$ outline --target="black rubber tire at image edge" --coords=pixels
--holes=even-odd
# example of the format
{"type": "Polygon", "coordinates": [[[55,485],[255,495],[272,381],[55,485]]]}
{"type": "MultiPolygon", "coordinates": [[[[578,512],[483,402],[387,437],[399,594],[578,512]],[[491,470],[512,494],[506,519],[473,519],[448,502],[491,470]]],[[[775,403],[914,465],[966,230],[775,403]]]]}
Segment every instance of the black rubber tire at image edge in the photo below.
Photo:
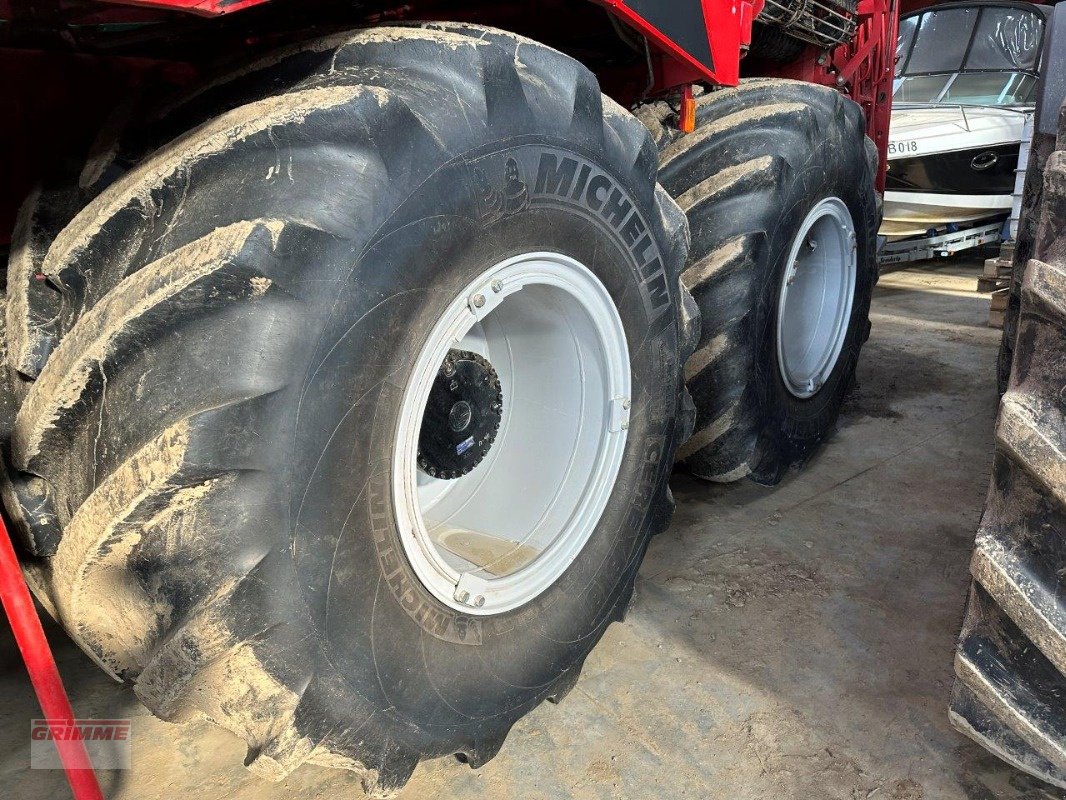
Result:
{"type": "Polygon", "coordinates": [[[9,443],[7,505],[31,551],[24,568],[34,589],[80,645],[164,719],[204,715],[246,739],[250,768],[277,780],[305,761],[354,769],[374,795],[401,787],[420,759],[455,754],[477,767],[495,754],[513,723],[543,701],[565,696],[606,627],[625,613],[648,538],[666,526],[673,508],[667,485],[675,450],[691,431],[680,366],[694,344],[698,316],[678,281],[688,248],[685,216],[655,181],[658,152],[640,122],[602,96],[592,73],[558,52],[502,32],[459,25],[431,25],[334,36],[272,57],[172,108],[140,141],[163,144],[142,159],[121,155],[107,171],[106,188],[45,247],[39,246],[46,210],[32,204],[22,212],[22,246],[9,271],[9,376],[20,407],[9,443]],[[390,474],[398,408],[415,355],[441,311],[473,277],[513,254],[560,251],[592,269],[615,299],[630,346],[633,406],[623,463],[605,512],[587,545],[557,583],[524,607],[483,620],[454,612],[427,594],[403,557],[391,511],[390,474]],[[580,174],[600,175],[596,194],[570,190],[580,174]],[[643,227],[652,239],[638,259],[632,236],[643,227]],[[161,132],[182,122],[190,128],[173,141],[161,132]]]}
{"type": "Polygon", "coordinates": [[[687,382],[698,412],[695,434],[679,453],[695,476],[726,483],[747,476],[758,483],[776,484],[790,467],[804,463],[833,430],[845,395],[852,383],[860,350],[869,334],[869,307],[877,275],[875,243],[879,219],[874,183],[876,160],[860,107],[833,89],[793,81],[760,79],[741,82],[740,87],[709,92],[697,98],[697,131],[687,137],[650,122],[661,150],[660,181],[688,214],[692,239],[688,266],[681,277],[702,311],[700,344],[686,366],[687,382]],[[790,248],[803,220],[817,203],[834,195],[845,203],[855,225],[858,262],[855,291],[847,335],[835,368],[816,395],[803,401],[788,392],[777,367],[776,320],[779,292],[790,248]]]}
{"type": "Polygon", "coordinates": [[[1028,239],[1024,275],[1019,288],[1009,382],[1002,397],[997,422],[992,478],[971,564],[973,581],[955,658],[956,680],[951,701],[951,720],[957,728],[1020,769],[1066,789],[1066,615],[1062,602],[1062,576],[1066,566],[1066,323],[1066,107],[1060,115],[1058,140],[1042,171],[1041,190],[1022,223],[1028,239]]]}
{"type": "Polygon", "coordinates": [[[1043,197],[1044,171],[1048,158],[1056,149],[1056,137],[1037,128],[1031,143],[1023,190],[1018,227],[1012,257],[1012,266],[1007,305],[1004,313],[1003,332],[997,363],[997,387],[1001,395],[1007,391],[1013,358],[1021,300],[1022,285],[1026,266],[1033,255],[1043,197]]]}

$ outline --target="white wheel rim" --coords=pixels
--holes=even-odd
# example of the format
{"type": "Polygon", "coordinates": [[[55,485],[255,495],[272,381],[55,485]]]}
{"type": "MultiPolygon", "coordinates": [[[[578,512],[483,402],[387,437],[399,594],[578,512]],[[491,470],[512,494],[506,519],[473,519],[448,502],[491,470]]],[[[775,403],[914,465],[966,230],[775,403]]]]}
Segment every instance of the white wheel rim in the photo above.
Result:
{"type": "Polygon", "coordinates": [[[821,389],[835,368],[847,336],[854,296],[857,270],[857,242],[853,220],[845,204],[835,196],[823,200],[814,207],[801,225],[791,247],[779,295],[777,326],[777,355],[781,377],[789,392],[800,399],[811,398],[821,389]]]}
{"type": "Polygon", "coordinates": [[[631,386],[628,346],[620,317],[608,290],[589,269],[569,257],[554,253],[532,253],[511,258],[484,272],[453,300],[430,334],[417,358],[402,403],[393,461],[392,485],[399,533],[406,556],[418,579],[439,601],[456,610],[473,615],[499,614],[526,604],[548,589],[577,558],[600,520],[618,476],[627,437],[631,386]],[[494,366],[503,391],[503,409],[499,432],[483,461],[468,474],[453,480],[436,480],[417,469],[419,433],[430,390],[447,353],[453,348],[481,354],[494,366]]]}

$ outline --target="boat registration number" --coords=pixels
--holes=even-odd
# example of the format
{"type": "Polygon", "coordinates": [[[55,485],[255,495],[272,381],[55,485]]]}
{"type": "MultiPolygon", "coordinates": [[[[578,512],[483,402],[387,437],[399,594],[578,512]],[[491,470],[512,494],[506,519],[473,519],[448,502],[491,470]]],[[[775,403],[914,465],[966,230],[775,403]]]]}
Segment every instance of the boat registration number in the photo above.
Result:
{"type": "Polygon", "coordinates": [[[890,141],[888,145],[888,155],[894,155],[917,153],[919,149],[918,142],[914,140],[905,140],[901,141],[890,141]]]}

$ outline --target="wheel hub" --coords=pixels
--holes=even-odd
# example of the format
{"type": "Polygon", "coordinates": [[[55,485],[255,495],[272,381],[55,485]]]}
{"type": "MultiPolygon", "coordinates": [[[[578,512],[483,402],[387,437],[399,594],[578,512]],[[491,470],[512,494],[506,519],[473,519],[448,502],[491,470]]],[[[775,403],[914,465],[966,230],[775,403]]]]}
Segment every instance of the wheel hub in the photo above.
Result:
{"type": "Polygon", "coordinates": [[[452,349],[438,371],[428,399],[419,438],[418,467],[431,477],[446,480],[454,480],[467,474],[482,462],[496,438],[502,417],[503,399],[499,377],[487,359],[473,352],[452,349]]]}

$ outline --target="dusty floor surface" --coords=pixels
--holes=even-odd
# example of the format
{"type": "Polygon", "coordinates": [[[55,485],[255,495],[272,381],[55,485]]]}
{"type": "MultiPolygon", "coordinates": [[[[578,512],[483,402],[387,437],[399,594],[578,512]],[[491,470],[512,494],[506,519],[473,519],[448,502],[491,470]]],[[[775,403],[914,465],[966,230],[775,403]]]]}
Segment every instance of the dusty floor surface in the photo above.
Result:
{"type": "MultiPolygon", "coordinates": [[[[1060,796],[992,758],[949,727],[945,708],[952,677],[952,651],[967,584],[967,561],[988,479],[995,398],[993,371],[999,333],[986,328],[988,296],[973,293],[979,266],[972,261],[945,263],[886,275],[876,294],[872,334],[860,370],[860,385],[831,444],[806,470],[772,491],[744,483],[726,487],[703,485],[680,475],[673,482],[679,508],[671,529],[654,542],[640,576],[636,603],[627,624],[614,626],[588,662],[578,686],[562,705],[542,707],[516,727],[499,757],[479,772],[449,761],[422,766],[403,798],[706,798],[710,800],[955,800],[1043,800],[1060,796]]],[[[240,767],[245,751],[235,739],[204,724],[168,725],[146,715],[127,690],[111,682],[53,628],[49,629],[76,709],[82,716],[133,716],[133,770],[103,776],[111,800],[361,797],[359,786],[344,773],[304,766],[279,786],[258,782],[240,767]]],[[[0,633],[0,797],[11,800],[66,797],[62,773],[28,770],[28,720],[39,712],[5,627],[0,633]]]]}

